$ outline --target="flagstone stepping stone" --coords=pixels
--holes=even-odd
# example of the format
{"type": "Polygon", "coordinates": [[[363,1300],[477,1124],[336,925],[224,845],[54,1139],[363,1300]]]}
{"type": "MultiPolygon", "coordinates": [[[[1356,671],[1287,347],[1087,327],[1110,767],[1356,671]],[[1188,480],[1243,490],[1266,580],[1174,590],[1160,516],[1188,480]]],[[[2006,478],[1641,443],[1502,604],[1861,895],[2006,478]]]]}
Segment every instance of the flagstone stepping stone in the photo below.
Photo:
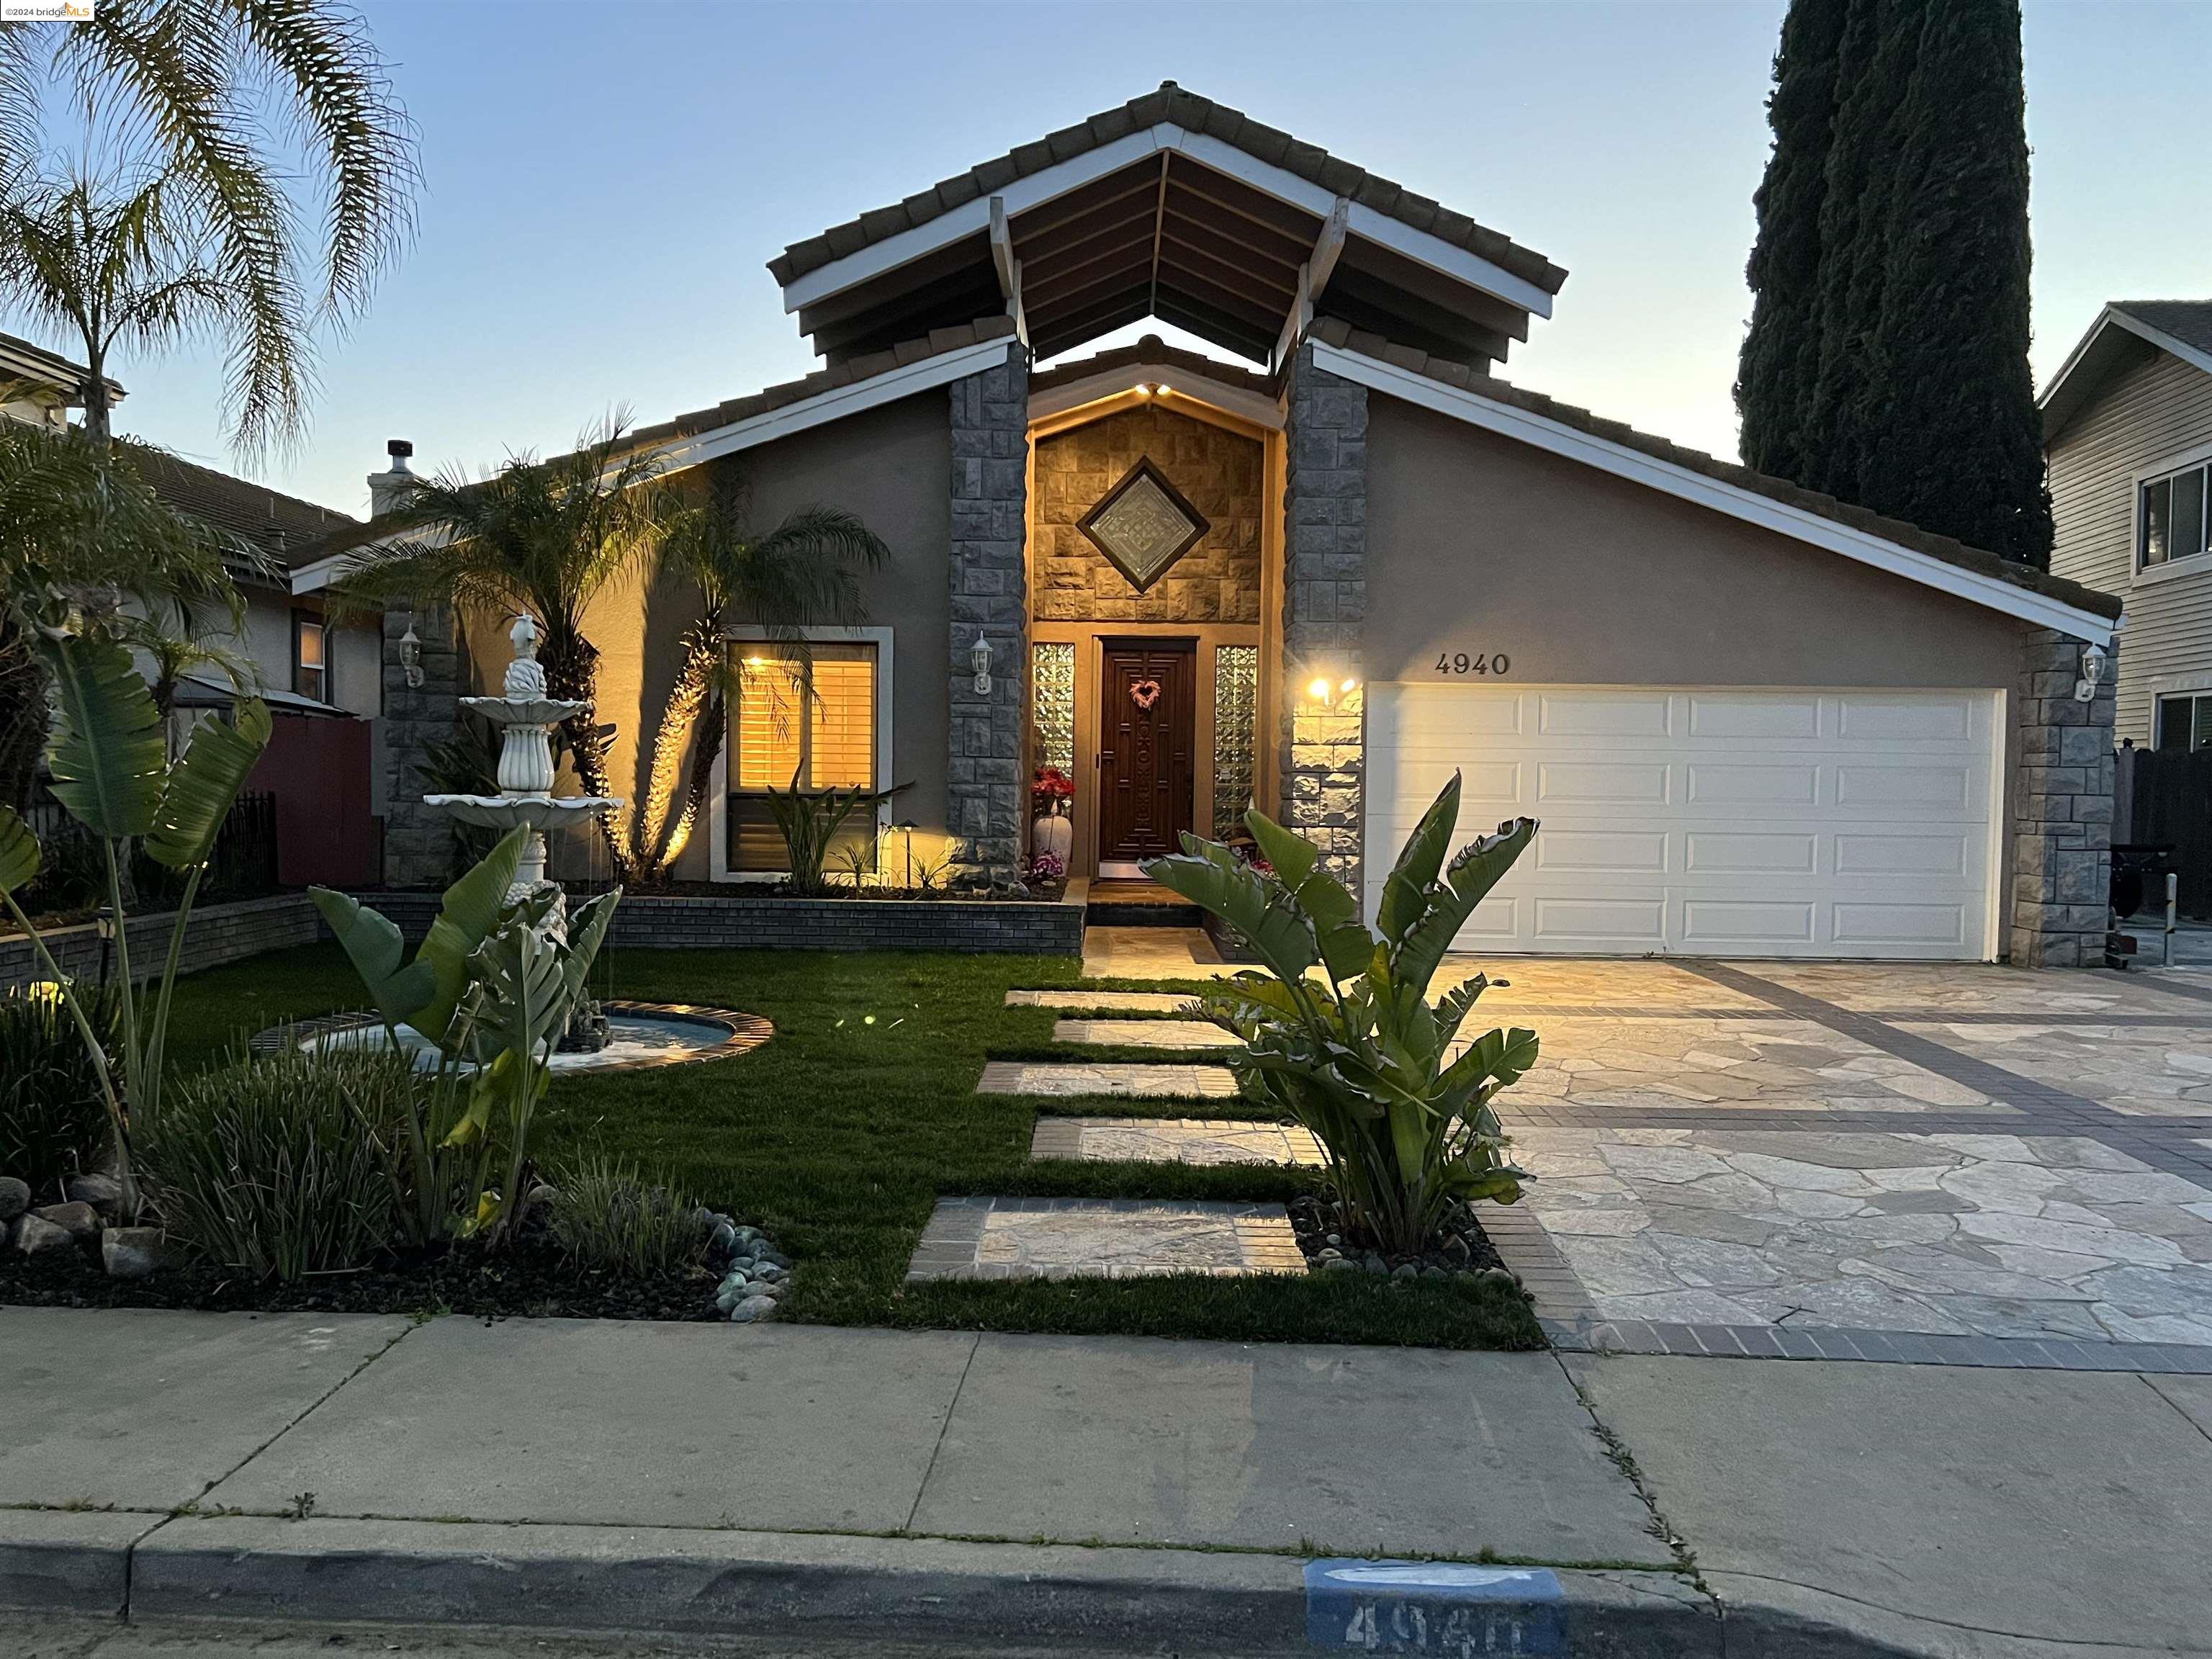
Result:
{"type": "Polygon", "coordinates": [[[1327,1162],[1316,1139],[1304,1127],[1261,1122],[1188,1119],[1172,1120],[1047,1116],[1040,1119],[1033,1133],[1032,1158],[1167,1163],[1207,1166],[1241,1164],[1322,1166],[1327,1162]]]}
{"type": "Polygon", "coordinates": [[[1188,1273],[1223,1277],[1304,1273],[1307,1267],[1285,1207],[1281,1204],[968,1196],[940,1199],[910,1261],[908,1280],[1130,1278],[1188,1273]]]}
{"type": "Polygon", "coordinates": [[[999,1061],[987,1062],[977,1091],[988,1094],[1024,1094],[1055,1097],[1091,1096],[1179,1099],[1223,1099],[1237,1097],[1238,1090],[1232,1073],[1225,1066],[1169,1064],[999,1061]]]}
{"type": "Polygon", "coordinates": [[[1129,1046],[1176,1049],[1237,1048],[1243,1047],[1241,1038],[1209,1023],[1177,1020],[1078,1019],[1059,1019],[1053,1032],[1055,1041],[1086,1044],[1129,1046]]]}
{"type": "Polygon", "coordinates": [[[1141,993],[1075,990],[1037,990],[1018,989],[1006,993],[1005,1006],[1109,1012],[1180,1013],[1188,1006],[1193,998],[1182,993],[1141,993]]]}

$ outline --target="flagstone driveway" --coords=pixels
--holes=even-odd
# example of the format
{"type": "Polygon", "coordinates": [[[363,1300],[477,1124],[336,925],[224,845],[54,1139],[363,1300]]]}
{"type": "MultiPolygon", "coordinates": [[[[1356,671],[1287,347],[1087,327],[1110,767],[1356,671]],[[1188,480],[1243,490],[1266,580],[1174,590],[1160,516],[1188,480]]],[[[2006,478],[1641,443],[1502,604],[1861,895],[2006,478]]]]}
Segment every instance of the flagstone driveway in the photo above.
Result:
{"type": "Polygon", "coordinates": [[[1498,1102],[1532,1182],[1525,1203],[1580,1293],[1547,1296],[1554,1332],[1596,1334],[1595,1346],[1650,1346],[1654,1327],[1724,1352],[1746,1332],[1818,1330],[2186,1346],[2194,1363],[2212,1364],[2212,988],[2188,973],[2039,973],[2002,967],[1467,960],[1451,966],[1501,981],[1480,1002],[1477,1023],[1524,1023],[1540,1032],[1543,1058],[1498,1102]]]}

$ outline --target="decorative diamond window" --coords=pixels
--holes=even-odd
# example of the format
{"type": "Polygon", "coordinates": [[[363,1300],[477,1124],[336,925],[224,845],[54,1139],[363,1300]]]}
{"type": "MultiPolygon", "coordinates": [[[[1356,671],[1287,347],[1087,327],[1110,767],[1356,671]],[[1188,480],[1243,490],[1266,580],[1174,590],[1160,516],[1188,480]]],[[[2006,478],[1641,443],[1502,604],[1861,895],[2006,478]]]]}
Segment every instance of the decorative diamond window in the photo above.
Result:
{"type": "Polygon", "coordinates": [[[1146,591],[1208,532],[1209,523],[1147,457],[1141,459],[1079,522],[1079,528],[1140,593],[1146,591]]]}

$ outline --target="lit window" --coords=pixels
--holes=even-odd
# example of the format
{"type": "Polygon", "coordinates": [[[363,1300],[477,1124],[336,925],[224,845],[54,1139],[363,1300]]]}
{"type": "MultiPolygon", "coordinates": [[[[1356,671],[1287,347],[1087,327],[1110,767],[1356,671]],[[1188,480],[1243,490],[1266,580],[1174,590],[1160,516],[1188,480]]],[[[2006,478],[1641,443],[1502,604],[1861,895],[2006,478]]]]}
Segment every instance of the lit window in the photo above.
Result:
{"type": "MultiPolygon", "coordinates": [[[[811,669],[774,645],[733,645],[739,681],[730,723],[730,869],[770,872],[786,868],[789,860],[769,799],[769,791],[877,788],[877,647],[872,644],[817,644],[811,648],[811,669]]],[[[848,868],[848,848],[860,853],[866,869],[873,870],[877,812],[856,808],[833,843],[829,867],[833,873],[848,868]]]]}
{"type": "Polygon", "coordinates": [[[2138,522],[2138,563],[2142,568],[2212,551],[2212,511],[2207,499],[2208,481],[2212,479],[2212,465],[2199,465],[2144,483],[2140,486],[2138,522]]]}
{"type": "Polygon", "coordinates": [[[322,621],[308,613],[295,612],[294,617],[295,656],[292,689],[298,695],[319,702],[327,700],[328,678],[325,627],[322,621]]]}

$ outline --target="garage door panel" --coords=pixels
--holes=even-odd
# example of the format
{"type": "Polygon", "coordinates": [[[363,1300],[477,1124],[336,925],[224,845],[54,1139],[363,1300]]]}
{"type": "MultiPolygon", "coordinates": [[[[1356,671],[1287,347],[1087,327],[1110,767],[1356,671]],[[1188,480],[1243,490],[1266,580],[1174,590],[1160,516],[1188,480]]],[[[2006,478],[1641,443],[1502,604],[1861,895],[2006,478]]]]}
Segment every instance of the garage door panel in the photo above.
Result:
{"type": "Polygon", "coordinates": [[[1542,820],[1537,842],[1459,936],[1462,949],[1580,953],[1978,958],[1987,953],[1994,869],[1996,693],[1540,690],[1425,684],[1369,688],[1370,914],[1391,857],[1455,768],[1464,774],[1461,836],[1473,837],[1517,811],[1542,820]]]}

